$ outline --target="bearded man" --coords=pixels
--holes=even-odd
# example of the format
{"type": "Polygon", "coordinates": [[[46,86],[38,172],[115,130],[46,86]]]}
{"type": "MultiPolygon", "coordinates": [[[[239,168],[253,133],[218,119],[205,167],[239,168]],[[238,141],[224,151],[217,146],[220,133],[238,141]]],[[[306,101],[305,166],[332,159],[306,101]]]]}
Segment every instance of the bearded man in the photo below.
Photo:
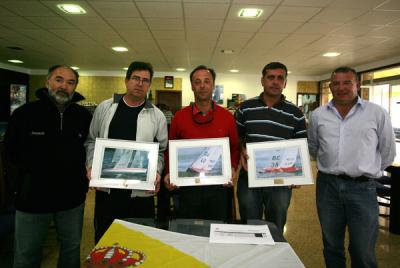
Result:
{"type": "Polygon", "coordinates": [[[80,246],[85,199],[88,188],[88,183],[85,164],[86,156],[84,145],[88,132],[91,119],[90,111],[75,103],[85,98],[75,91],[78,83],[79,74],[69,66],[57,65],[50,68],[46,80],[46,88],[37,89],[36,94],[39,100],[23,105],[14,111],[10,119],[4,142],[8,172],[15,185],[15,204],[16,208],[15,225],[15,238],[14,267],[40,267],[42,256],[43,247],[50,222],[54,222],[60,247],[57,267],[80,267],[80,246]]]}

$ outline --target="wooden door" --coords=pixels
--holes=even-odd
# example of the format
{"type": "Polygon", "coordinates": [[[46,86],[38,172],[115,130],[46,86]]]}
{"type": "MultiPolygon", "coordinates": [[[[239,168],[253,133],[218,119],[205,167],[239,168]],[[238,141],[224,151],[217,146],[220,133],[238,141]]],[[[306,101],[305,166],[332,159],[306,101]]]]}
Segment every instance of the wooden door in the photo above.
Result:
{"type": "Polygon", "coordinates": [[[169,107],[172,112],[173,113],[174,113],[182,108],[182,93],[181,91],[173,90],[156,90],[156,96],[155,100],[156,104],[165,104],[169,107]]]}

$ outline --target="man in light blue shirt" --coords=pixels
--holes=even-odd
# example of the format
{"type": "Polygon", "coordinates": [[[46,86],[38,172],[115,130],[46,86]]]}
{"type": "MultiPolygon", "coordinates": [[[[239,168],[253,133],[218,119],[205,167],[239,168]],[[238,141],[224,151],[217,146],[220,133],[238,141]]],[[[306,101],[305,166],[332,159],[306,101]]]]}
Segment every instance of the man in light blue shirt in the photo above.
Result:
{"type": "Polygon", "coordinates": [[[349,245],[352,267],[377,267],[375,252],[375,247],[378,231],[378,218],[379,214],[374,179],[382,176],[382,171],[393,162],[395,155],[395,139],[389,115],[382,107],[361,99],[358,94],[360,84],[355,70],[348,67],[341,67],[332,72],[330,87],[334,99],[326,105],[319,108],[312,113],[308,133],[308,138],[310,154],[316,158],[318,170],[316,196],[318,213],[323,237],[325,262],[327,267],[346,268],[346,262],[344,248],[344,241],[346,226],[348,226],[350,244],[349,245]]]}

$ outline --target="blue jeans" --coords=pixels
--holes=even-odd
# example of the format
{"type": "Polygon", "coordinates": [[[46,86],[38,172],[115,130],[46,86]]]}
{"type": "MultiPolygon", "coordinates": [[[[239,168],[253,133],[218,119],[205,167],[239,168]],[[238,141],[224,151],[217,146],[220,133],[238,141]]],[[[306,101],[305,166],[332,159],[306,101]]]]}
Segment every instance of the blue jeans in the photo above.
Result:
{"type": "Polygon", "coordinates": [[[248,177],[247,172],[242,171],[239,176],[238,183],[237,194],[241,219],[241,220],[245,222],[249,219],[262,219],[263,213],[265,208],[265,219],[276,224],[276,225],[283,235],[283,229],[286,222],[287,212],[290,204],[291,196],[291,190],[288,186],[251,188],[248,187],[248,177]]]}
{"type": "Polygon", "coordinates": [[[80,244],[82,231],[84,207],[84,203],[72,209],[51,213],[28,213],[16,210],[15,227],[15,240],[14,263],[14,268],[22,267],[27,268],[35,267],[39,268],[41,264],[43,247],[47,235],[50,222],[53,220],[55,224],[58,240],[60,245],[58,263],[57,268],[80,268],[80,244]]]}
{"type": "Polygon", "coordinates": [[[378,231],[378,219],[379,213],[375,185],[373,180],[365,182],[360,182],[345,180],[341,179],[334,175],[324,174],[318,173],[316,197],[318,213],[322,231],[324,248],[323,252],[324,254],[326,266],[337,268],[346,267],[346,262],[344,248],[344,242],[346,227],[348,225],[349,239],[349,251],[351,258],[352,267],[377,267],[375,252],[375,247],[378,231]]]}

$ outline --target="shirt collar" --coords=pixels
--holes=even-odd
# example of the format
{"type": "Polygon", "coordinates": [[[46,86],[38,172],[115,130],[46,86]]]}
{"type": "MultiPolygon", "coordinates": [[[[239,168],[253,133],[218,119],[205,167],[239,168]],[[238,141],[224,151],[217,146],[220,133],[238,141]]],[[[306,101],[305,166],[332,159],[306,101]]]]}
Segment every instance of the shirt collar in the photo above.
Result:
{"type": "MultiPolygon", "coordinates": [[[[272,107],[281,107],[286,98],[284,94],[281,94],[281,99],[272,107]]],[[[263,96],[263,91],[259,96],[259,100],[264,106],[268,106],[267,105],[264,101],[263,96]]]]}
{"type": "MultiPolygon", "coordinates": [[[[202,114],[202,113],[198,107],[197,107],[196,103],[193,103],[193,115],[202,114]]],[[[203,114],[204,116],[208,115],[213,112],[215,105],[214,101],[212,101],[212,105],[210,110],[205,114],[203,114]]]]}
{"type": "MultiPolygon", "coordinates": [[[[357,101],[355,105],[357,105],[361,107],[362,108],[366,107],[365,106],[366,101],[361,98],[358,95],[357,97],[357,101]]],[[[330,102],[329,100],[328,107],[329,108],[331,109],[334,108],[333,100],[331,100],[330,102]]]]}

